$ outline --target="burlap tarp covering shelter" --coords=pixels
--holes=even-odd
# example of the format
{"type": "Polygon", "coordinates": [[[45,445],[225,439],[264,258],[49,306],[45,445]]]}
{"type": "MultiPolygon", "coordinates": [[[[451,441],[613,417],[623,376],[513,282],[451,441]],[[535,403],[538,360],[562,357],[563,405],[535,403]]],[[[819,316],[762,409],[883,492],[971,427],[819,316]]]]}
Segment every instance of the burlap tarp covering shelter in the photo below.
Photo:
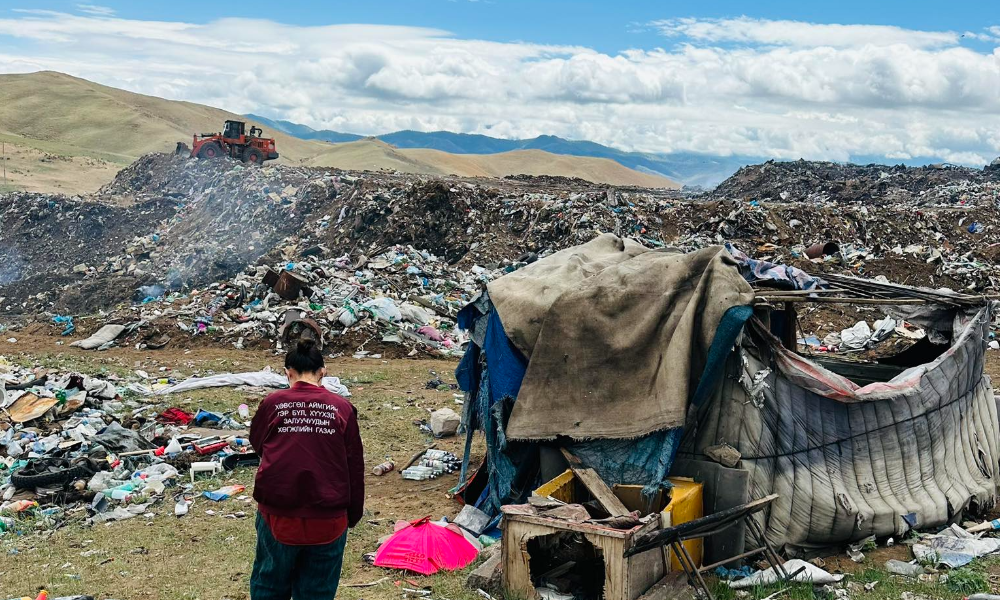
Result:
{"type": "Polygon", "coordinates": [[[717,245],[687,254],[666,250],[652,250],[607,233],[583,245],[564,250],[490,283],[489,294],[510,340],[530,361],[506,430],[507,438],[518,440],[542,440],[565,436],[580,440],[634,438],[683,424],[690,395],[697,385],[718,324],[729,307],[750,304],[754,294],[723,247],[717,245]]]}
{"type": "Polygon", "coordinates": [[[716,394],[696,417],[678,456],[702,459],[705,447],[726,441],[743,454],[739,467],[750,472],[751,498],[779,494],[766,517],[767,536],[772,543],[791,549],[824,547],[862,539],[870,535],[885,537],[899,535],[911,528],[936,530],[969,508],[988,509],[996,502],[1000,453],[1000,427],[993,391],[984,366],[990,312],[985,308],[970,315],[956,315],[951,346],[934,361],[907,369],[889,380],[859,385],[785,349],[756,322],[746,328],[746,336],[727,361],[727,374],[716,394]]]}

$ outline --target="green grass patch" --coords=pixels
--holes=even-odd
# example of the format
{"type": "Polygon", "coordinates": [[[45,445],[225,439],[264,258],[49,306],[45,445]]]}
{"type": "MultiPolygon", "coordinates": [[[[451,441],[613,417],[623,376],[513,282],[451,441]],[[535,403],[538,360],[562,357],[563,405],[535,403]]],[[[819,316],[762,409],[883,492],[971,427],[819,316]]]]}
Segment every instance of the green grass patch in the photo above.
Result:
{"type": "Polygon", "coordinates": [[[969,595],[977,593],[990,591],[990,586],[986,574],[977,568],[963,567],[949,572],[946,585],[949,590],[965,595],[969,595]]]}
{"type": "Polygon", "coordinates": [[[375,370],[352,374],[343,377],[343,382],[350,387],[352,385],[369,385],[374,383],[388,381],[390,378],[388,372],[384,370],[375,370]]]}

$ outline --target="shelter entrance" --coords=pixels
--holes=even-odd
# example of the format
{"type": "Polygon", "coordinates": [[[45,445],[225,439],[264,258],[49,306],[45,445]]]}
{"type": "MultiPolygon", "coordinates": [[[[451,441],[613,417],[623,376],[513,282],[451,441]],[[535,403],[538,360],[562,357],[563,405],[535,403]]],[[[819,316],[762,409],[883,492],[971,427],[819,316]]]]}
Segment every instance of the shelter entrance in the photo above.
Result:
{"type": "Polygon", "coordinates": [[[539,598],[546,600],[604,600],[605,568],[604,554],[579,532],[559,532],[533,538],[527,541],[527,549],[529,556],[529,570],[532,584],[535,588],[539,598]]]}

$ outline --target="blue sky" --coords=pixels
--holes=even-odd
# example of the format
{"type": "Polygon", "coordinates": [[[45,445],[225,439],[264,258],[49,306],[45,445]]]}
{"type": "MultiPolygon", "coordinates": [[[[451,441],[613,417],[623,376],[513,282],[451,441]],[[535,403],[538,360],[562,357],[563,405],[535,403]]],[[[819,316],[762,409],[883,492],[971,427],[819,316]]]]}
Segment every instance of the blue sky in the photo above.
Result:
{"type": "Polygon", "coordinates": [[[52,69],[132,91],[291,120],[311,126],[365,134],[380,134],[401,129],[448,130],[514,138],[548,134],[594,141],[629,150],[843,160],[861,156],[893,160],[936,159],[979,165],[1000,153],[1000,15],[988,3],[838,2],[531,2],[519,0],[386,0],[378,2],[213,2],[35,1],[22,4],[9,0],[0,9],[0,73],[52,69]]]}
{"type": "MultiPolygon", "coordinates": [[[[835,2],[784,1],[728,1],[656,0],[601,2],[570,0],[381,0],[348,2],[248,0],[237,2],[211,2],[203,0],[173,0],[169,2],[106,1],[94,0],[96,4],[114,9],[119,16],[132,19],[171,20],[205,23],[225,17],[264,18],[290,24],[303,25],[357,23],[416,26],[448,30],[458,36],[504,42],[521,41],[550,44],[582,44],[608,53],[633,47],[657,47],[664,42],[655,32],[634,25],[672,17],[724,18],[745,15],[756,18],[824,23],[891,25],[912,29],[971,31],[1000,22],[1000,14],[995,3],[979,2],[874,1],[842,0],[835,2]]],[[[69,0],[51,2],[41,1],[24,2],[24,7],[74,11],[80,3],[69,0]]],[[[7,0],[12,9],[18,7],[17,0],[7,0]]]]}

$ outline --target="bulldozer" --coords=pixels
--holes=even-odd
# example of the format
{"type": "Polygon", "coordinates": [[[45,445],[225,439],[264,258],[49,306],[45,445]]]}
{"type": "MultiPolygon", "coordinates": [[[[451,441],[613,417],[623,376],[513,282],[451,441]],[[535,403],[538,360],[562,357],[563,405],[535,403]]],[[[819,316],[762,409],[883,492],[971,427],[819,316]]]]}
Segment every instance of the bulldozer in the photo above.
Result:
{"type": "Polygon", "coordinates": [[[260,165],[267,160],[273,160],[279,158],[274,139],[261,137],[262,130],[255,126],[251,126],[249,133],[246,133],[246,123],[241,121],[226,120],[224,130],[220,133],[203,133],[194,135],[190,156],[205,159],[227,156],[254,165],[260,165]]]}

